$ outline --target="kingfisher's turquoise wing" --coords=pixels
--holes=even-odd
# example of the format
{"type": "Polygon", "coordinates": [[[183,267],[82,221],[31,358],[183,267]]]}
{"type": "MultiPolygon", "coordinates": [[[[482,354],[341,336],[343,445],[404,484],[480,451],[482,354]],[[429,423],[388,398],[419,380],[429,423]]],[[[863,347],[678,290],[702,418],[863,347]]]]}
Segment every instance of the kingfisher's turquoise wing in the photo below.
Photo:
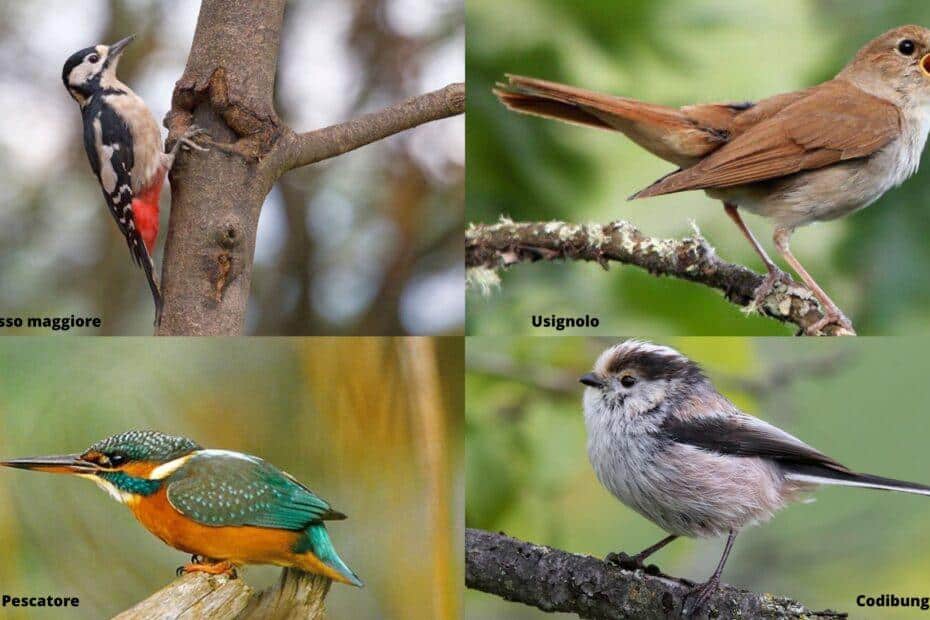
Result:
{"type": "Polygon", "coordinates": [[[328,503],[286,473],[259,458],[239,453],[215,450],[206,450],[197,454],[169,477],[167,485],[167,499],[176,510],[199,523],[210,526],[254,526],[303,531],[309,524],[328,519],[340,519],[346,516],[333,510],[328,503]]]}

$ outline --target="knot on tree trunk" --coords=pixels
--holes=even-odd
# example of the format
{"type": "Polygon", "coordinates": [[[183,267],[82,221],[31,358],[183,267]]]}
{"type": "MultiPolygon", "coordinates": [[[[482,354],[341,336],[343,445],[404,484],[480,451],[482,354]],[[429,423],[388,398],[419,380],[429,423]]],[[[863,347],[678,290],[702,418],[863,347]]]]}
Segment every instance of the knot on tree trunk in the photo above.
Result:
{"type": "Polygon", "coordinates": [[[193,122],[194,115],[201,106],[208,106],[210,112],[225,124],[228,143],[219,142],[214,127],[212,145],[224,151],[235,153],[251,162],[256,162],[270,152],[282,133],[281,124],[273,108],[258,109],[253,97],[238,96],[231,86],[225,66],[218,66],[207,76],[199,76],[186,73],[176,84],[172,101],[172,109],[165,118],[165,125],[169,130],[169,141],[182,134],[193,122]]]}

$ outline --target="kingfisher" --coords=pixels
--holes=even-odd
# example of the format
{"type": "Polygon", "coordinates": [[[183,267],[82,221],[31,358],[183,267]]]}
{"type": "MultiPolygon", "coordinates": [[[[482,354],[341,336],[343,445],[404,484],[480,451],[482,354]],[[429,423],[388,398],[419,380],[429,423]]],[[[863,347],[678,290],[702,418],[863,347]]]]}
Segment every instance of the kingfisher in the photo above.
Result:
{"type": "Polygon", "coordinates": [[[0,461],[4,466],[35,471],[70,474],[91,480],[128,508],[145,528],[168,545],[192,555],[191,562],[180,568],[179,572],[202,572],[235,576],[237,567],[246,564],[274,564],[324,576],[334,581],[361,587],[364,582],[339,558],[323,522],[347,517],[290,475],[258,457],[228,450],[205,449],[188,438],[147,430],[131,430],[96,442],[81,454],[32,457],[0,461]]]}

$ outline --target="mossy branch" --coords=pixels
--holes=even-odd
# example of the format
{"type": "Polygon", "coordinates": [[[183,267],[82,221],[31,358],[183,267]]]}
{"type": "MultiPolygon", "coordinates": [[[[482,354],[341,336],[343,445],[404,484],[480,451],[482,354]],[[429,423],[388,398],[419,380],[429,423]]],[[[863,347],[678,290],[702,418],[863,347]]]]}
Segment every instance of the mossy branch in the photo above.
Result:
{"type": "MultiPolygon", "coordinates": [[[[466,532],[466,586],[516,602],[522,603],[550,612],[569,612],[588,619],[664,619],[678,617],[692,584],[668,576],[647,574],[642,570],[628,571],[594,558],[529,543],[500,534],[469,528],[466,532]]],[[[829,611],[814,612],[795,600],[723,586],[709,602],[710,615],[717,618],[810,619],[845,618],[847,614],[829,611]]]]}
{"type": "MultiPolygon", "coordinates": [[[[612,261],[639,267],[656,276],[669,276],[698,283],[723,291],[725,298],[732,303],[776,320],[797,326],[800,333],[806,333],[825,315],[810,289],[800,282],[779,282],[758,307],[753,304],[754,292],[763,281],[763,276],[743,266],[723,260],[695,227],[693,235],[680,239],[661,239],[647,236],[627,221],[617,221],[607,224],[572,224],[560,221],[542,222],[516,222],[503,219],[497,224],[473,224],[465,232],[466,261],[469,285],[487,289],[498,281],[498,272],[519,263],[560,260],[593,261],[607,269],[612,261]]],[[[828,324],[816,335],[844,335],[844,331],[836,324],[828,324]]]]}

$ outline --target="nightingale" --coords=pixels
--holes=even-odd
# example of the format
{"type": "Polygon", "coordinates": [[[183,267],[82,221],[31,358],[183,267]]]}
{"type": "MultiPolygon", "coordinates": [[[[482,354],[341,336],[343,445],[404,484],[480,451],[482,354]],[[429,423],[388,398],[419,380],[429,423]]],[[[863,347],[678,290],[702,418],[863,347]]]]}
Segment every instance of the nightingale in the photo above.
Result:
{"type": "Polygon", "coordinates": [[[788,244],[795,229],[811,223],[836,219],[870,205],[891,188],[899,185],[916,172],[930,127],[930,30],[909,24],[889,31],[866,44],[835,78],[815,86],[753,102],[699,104],[675,108],[595,92],[533,78],[508,75],[508,84],[498,84],[493,92],[510,110],[622,133],[648,151],[680,168],[630,197],[636,199],[690,190],[704,190],[708,196],[722,201],[725,210],[765,264],[768,274],[753,295],[758,306],[786,274],[773,262],[743,220],[739,208],[774,220],[773,242],[778,252],[810,289],[824,309],[824,318],[808,327],[808,334],[818,334],[828,325],[837,324],[840,333],[855,334],[851,323],[791,252],[788,244]]]}

